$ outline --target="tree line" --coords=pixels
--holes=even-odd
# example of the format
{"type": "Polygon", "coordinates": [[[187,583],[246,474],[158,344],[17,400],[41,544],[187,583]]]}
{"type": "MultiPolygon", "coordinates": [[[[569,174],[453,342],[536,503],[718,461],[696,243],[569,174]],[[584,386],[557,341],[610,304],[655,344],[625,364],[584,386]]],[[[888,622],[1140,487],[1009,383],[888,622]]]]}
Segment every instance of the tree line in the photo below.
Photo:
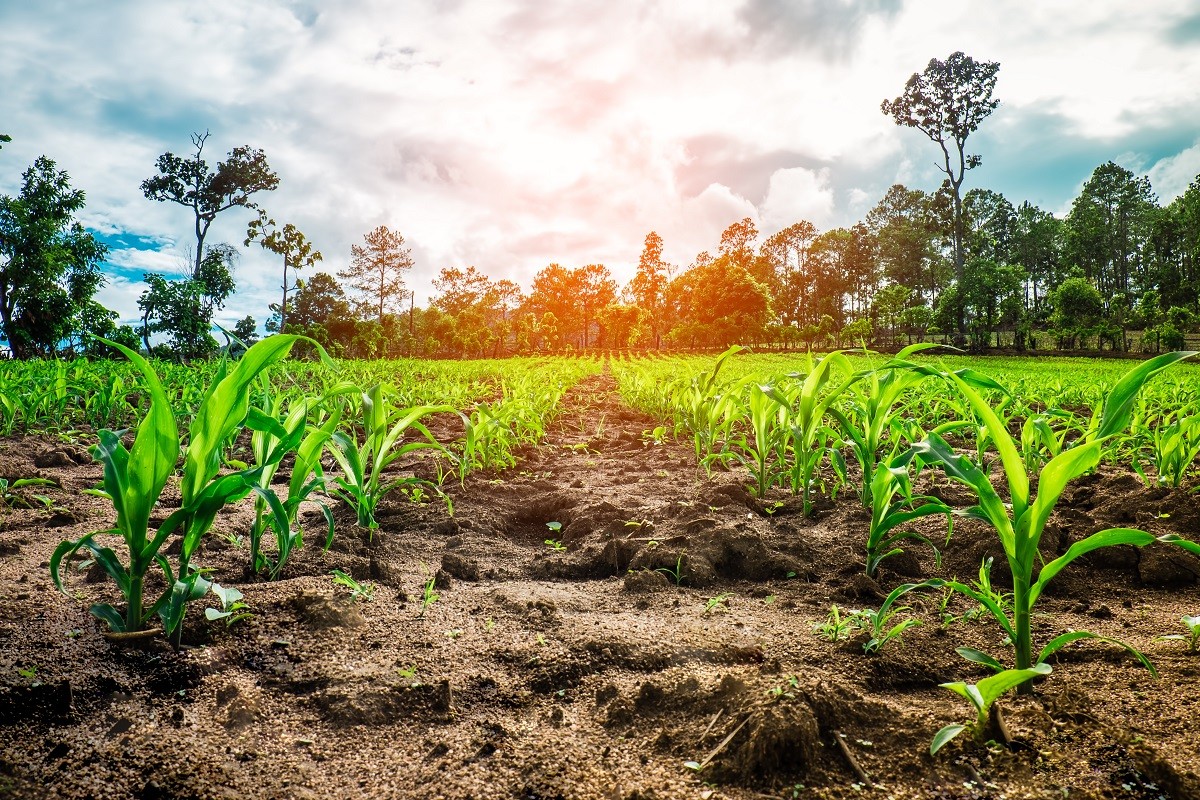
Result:
{"type": "MultiPolygon", "coordinates": [[[[417,307],[406,279],[415,262],[402,234],[380,225],[352,246],[348,267],[334,274],[312,271],[324,257],[292,223],[279,224],[255,199],[280,184],[261,150],[244,145],[211,167],[203,157],[208,133],[193,135],[191,155],[163,154],[141,188],[147,199],[186,207],[194,220],[195,243],[182,278],[146,273],[139,325],[117,325],[117,314],[95,302],[107,249],[75,220],[85,198],[44,155],[25,171],[18,196],[0,198],[0,332],[16,358],[43,357],[68,352],[104,355],[93,334],[170,357],[197,358],[218,351],[211,318],[236,289],[231,268],[237,248],[206,241],[216,215],[239,206],[252,212],[243,245],[258,245],[281,259],[280,302],[270,306],[266,330],[306,333],[335,353],[351,357],[476,357],[595,349],[723,347],[735,341],[789,348],[867,345],[886,348],[935,338],[975,349],[1156,351],[1182,348],[1200,309],[1200,177],[1179,197],[1163,206],[1146,179],[1110,161],[1097,167],[1063,218],[983,187],[962,191],[965,177],[982,159],[965,151],[968,138],[998,105],[992,97],[999,65],[956,53],[912,76],[900,96],[880,106],[897,124],[918,130],[940,148],[943,183],[932,192],[894,184],[859,223],[823,231],[804,219],[764,238],[750,217],[733,222],[721,233],[715,247],[682,266],[664,262],[664,241],[653,231],[646,234],[633,279],[620,288],[605,264],[549,265],[534,275],[528,290],[470,266],[440,269],[427,307],[417,307]]],[[[226,343],[254,341],[258,324],[247,316],[226,336],[226,343]]]]}

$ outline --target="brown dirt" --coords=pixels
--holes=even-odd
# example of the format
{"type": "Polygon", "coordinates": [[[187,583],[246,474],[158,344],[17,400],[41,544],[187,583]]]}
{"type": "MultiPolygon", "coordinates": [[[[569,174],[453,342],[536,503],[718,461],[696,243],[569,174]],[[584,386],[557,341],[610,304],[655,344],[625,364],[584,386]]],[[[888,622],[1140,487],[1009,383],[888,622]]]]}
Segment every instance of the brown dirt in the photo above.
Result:
{"type": "MultiPolygon", "coordinates": [[[[911,601],[923,623],[878,655],[864,655],[860,640],[830,644],[812,633],[833,603],[852,608],[877,602],[894,584],[920,576],[974,577],[990,535],[976,522],[959,522],[940,571],[923,547],[888,561],[878,582],[860,576],[868,516],[848,493],[804,518],[797,501],[779,492],[763,501],[750,497],[742,470],[705,475],[687,443],[654,445],[641,436],[657,423],[619,405],[611,377],[601,375],[570,392],[545,444],[525,451],[517,468],[448,487],[456,512],[392,495],[382,504],[380,533],[369,543],[343,508],[333,548],[322,553],[315,511],[308,542],[276,583],[245,581],[246,551],[223,539],[247,531],[249,508],[224,511],[202,554],[218,581],[241,587],[255,617],[231,627],[205,621],[200,603],[188,613],[186,648],[177,654],[158,639],[139,649],[107,642],[85,604],[117,600],[113,585],[90,571],[73,571],[69,598],[52,589],[46,563],[57,542],[111,525],[111,507],[79,491],[99,483],[100,471],[79,446],[38,437],[0,442],[0,477],[52,477],[54,509],[7,510],[0,519],[0,796],[20,798],[541,798],[1011,798],[1200,798],[1200,658],[1157,636],[1181,631],[1179,616],[1200,612],[1199,563],[1167,550],[1112,551],[1071,567],[1042,601],[1036,631],[1041,640],[1074,627],[1125,639],[1151,656],[1161,675],[1156,681],[1117,647],[1086,643],[1064,651],[1035,695],[1003,701],[1016,749],[957,741],[931,759],[928,744],[939,727],[968,719],[967,705],[937,683],[984,676],[953,652],[961,644],[1003,653],[994,627],[974,621],[940,625],[936,595],[911,601]],[[372,602],[353,602],[328,576],[335,567],[378,585],[372,602]],[[440,598],[422,610],[425,577],[435,576],[440,598]],[[842,745],[876,788],[864,786],[842,745]],[[726,593],[726,601],[706,613],[709,599],[726,593]],[[566,546],[557,552],[543,542],[553,536],[566,546]]],[[[1047,555],[1104,526],[1129,525],[1196,536],[1200,509],[1195,494],[1146,488],[1133,475],[1105,469],[1070,488],[1047,536],[1047,555]]]]}

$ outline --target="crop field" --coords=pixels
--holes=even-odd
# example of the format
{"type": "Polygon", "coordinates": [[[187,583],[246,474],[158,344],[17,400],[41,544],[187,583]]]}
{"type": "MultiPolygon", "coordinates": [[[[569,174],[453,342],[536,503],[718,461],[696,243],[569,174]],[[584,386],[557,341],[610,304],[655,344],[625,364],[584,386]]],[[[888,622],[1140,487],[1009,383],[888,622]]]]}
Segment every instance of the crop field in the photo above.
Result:
{"type": "Polygon", "coordinates": [[[1200,480],[1200,358],[1174,352],[1143,360],[967,358],[922,344],[883,354],[590,355],[459,362],[320,360],[293,336],[270,336],[235,361],[184,366],[143,360],[0,363],[0,798],[485,798],[635,800],[678,798],[1200,798],[1200,480]]]}

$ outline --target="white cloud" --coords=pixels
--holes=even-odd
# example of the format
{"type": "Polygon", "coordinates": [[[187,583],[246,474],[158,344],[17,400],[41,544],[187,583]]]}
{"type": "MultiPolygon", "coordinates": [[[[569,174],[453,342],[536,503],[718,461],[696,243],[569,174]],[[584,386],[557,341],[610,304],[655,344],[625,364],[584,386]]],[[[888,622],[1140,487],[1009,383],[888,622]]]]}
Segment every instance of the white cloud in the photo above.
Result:
{"type": "Polygon", "coordinates": [[[1152,185],[1161,202],[1167,203],[1183,194],[1192,182],[1200,178],[1200,139],[1195,144],[1173,156],[1161,159],[1151,166],[1147,173],[1152,185]]]}
{"type": "Polygon", "coordinates": [[[772,233],[801,220],[810,221],[820,229],[827,227],[834,216],[834,199],[827,168],[817,171],[802,168],[779,169],[771,175],[767,196],[761,208],[766,233],[772,233]]]}

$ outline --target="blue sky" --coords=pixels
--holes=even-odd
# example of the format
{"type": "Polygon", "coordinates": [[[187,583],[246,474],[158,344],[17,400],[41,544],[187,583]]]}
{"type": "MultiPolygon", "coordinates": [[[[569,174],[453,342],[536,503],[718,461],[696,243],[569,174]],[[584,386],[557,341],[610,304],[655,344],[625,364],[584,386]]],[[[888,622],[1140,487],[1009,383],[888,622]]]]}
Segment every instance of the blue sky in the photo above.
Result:
{"type": "MultiPolygon", "coordinates": [[[[961,0],[735,0],[720,3],[607,0],[547,3],[540,0],[312,1],[307,0],[0,2],[0,131],[14,136],[0,153],[0,194],[17,191],[21,171],[44,152],[89,195],[84,221],[110,245],[109,283],[99,298],[132,320],[144,271],[181,272],[192,237],[187,209],[147,201],[138,188],[161,152],[188,153],[191,132],[209,130],[209,163],[241,144],[261,147],[281,179],[280,189],[260,198],[274,218],[298,225],[324,254],[323,270],[345,268],[352,244],[380,223],[404,233],[417,261],[409,282],[423,302],[440,267],[471,265],[525,285],[547,263],[605,263],[622,283],[630,277],[647,231],[663,235],[667,259],[684,264],[715,243],[725,225],[749,215],[766,235],[803,218],[824,229],[860,220],[893,182],[931,190],[938,184],[934,148],[919,132],[898,128],[879,111],[880,100],[898,95],[910,74],[956,50],[1001,64],[996,94],[1002,104],[970,142],[984,162],[966,181],[1063,214],[1094,167],[1110,159],[1149,177],[1160,198],[1170,200],[1200,173],[1200,14],[1192,4],[1101,2],[965,2],[961,0]]],[[[257,248],[240,248],[238,291],[219,320],[228,323],[250,313],[261,323],[278,294],[279,264],[257,248]]],[[[241,244],[250,213],[235,208],[218,218],[208,241],[241,244]]]]}

